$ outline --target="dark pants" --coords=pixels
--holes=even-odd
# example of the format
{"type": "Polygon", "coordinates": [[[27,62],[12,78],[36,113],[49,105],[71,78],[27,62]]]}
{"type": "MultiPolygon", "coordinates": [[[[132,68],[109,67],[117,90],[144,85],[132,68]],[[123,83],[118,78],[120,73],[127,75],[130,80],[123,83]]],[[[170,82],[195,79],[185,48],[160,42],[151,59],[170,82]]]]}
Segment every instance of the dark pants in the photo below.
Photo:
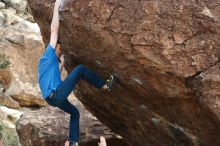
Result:
{"type": "Polygon", "coordinates": [[[66,78],[58,88],[56,89],[55,94],[53,98],[48,98],[46,99],[47,103],[53,106],[58,107],[62,110],[70,114],[70,125],[69,136],[69,140],[72,141],[78,142],[79,138],[79,121],[80,115],[78,109],[73,105],[69,102],[67,98],[71,92],[75,89],[76,84],[81,80],[79,79],[83,79],[87,81],[91,84],[98,88],[101,88],[105,83],[105,81],[96,74],[82,65],[78,65],[66,78]]]}

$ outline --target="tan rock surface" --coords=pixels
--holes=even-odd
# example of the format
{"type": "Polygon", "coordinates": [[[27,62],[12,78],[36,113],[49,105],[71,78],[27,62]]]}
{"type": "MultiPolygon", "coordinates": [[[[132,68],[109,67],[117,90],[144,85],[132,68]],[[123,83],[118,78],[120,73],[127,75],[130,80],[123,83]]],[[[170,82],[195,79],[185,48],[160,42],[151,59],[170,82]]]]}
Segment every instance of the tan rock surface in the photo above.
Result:
{"type": "Polygon", "coordinates": [[[3,93],[0,93],[0,105],[1,105],[11,108],[16,109],[20,108],[20,104],[15,100],[9,96],[7,96],[3,93]]]}
{"type": "MultiPolygon", "coordinates": [[[[0,63],[2,67],[3,62],[7,57],[7,61],[11,64],[5,69],[0,69],[0,80],[4,86],[5,90],[4,92],[9,96],[12,95],[16,95],[20,94],[24,92],[32,95],[38,97],[41,95],[38,85],[37,80],[37,68],[38,60],[44,50],[44,44],[43,44],[38,25],[25,19],[31,15],[23,11],[19,11],[11,7],[7,3],[7,7],[0,9],[0,13],[2,24],[0,27],[0,55],[6,57],[5,58],[0,58],[0,63]]],[[[12,1],[9,3],[14,3],[23,5],[17,1],[12,1]]],[[[22,3],[26,3],[26,1],[22,1],[22,3]]]]}
{"type": "Polygon", "coordinates": [[[21,105],[19,106],[30,107],[37,107],[46,106],[47,104],[43,98],[36,97],[30,94],[24,93],[22,93],[18,95],[12,95],[11,97],[15,100],[21,105]]]}
{"type": "Polygon", "coordinates": [[[4,90],[8,89],[10,87],[11,79],[12,81],[12,76],[10,70],[6,69],[0,69],[0,82],[2,83],[0,83],[3,89],[4,90]]]}

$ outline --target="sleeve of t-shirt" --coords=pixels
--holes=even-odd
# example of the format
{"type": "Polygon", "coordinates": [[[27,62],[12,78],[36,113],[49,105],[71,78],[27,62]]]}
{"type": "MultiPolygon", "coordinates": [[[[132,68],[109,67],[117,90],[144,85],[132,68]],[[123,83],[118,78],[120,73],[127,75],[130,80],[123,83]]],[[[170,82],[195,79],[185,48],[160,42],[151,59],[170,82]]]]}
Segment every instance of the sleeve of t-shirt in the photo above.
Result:
{"type": "Polygon", "coordinates": [[[47,59],[49,63],[51,63],[55,61],[56,61],[57,57],[55,51],[55,50],[49,43],[46,49],[45,56],[47,59]]]}

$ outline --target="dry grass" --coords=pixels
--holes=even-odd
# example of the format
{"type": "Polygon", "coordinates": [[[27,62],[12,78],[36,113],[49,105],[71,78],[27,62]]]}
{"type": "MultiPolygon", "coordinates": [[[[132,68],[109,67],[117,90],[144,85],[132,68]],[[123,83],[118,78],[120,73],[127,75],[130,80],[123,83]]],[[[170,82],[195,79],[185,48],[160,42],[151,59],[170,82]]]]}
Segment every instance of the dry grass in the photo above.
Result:
{"type": "Polygon", "coordinates": [[[10,64],[9,60],[8,59],[5,54],[0,54],[0,69],[4,69],[8,67],[10,64]]]}
{"type": "Polygon", "coordinates": [[[0,139],[2,139],[7,146],[19,146],[19,140],[15,130],[13,129],[8,128],[4,123],[0,121],[0,139]]]}

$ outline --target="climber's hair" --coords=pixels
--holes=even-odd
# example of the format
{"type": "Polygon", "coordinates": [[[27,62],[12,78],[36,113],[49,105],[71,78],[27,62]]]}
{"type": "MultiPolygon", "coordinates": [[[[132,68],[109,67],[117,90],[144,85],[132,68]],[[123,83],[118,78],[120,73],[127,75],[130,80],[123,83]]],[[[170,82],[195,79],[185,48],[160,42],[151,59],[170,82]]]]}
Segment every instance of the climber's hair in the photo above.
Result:
{"type": "Polygon", "coordinates": [[[58,39],[57,44],[61,44],[60,45],[62,44],[61,41],[59,41],[58,39]]]}

